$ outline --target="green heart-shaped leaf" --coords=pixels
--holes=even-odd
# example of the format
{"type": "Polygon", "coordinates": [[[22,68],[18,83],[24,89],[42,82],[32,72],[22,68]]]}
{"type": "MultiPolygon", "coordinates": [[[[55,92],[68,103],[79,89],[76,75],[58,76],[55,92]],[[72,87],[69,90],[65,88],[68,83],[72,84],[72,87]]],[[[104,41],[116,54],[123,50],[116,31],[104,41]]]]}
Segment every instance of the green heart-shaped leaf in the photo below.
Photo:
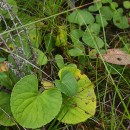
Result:
{"type": "Polygon", "coordinates": [[[24,127],[29,128],[37,128],[42,126],[50,122],[58,113],[60,109],[62,101],[62,97],[60,92],[58,89],[54,88],[43,91],[42,93],[38,91],[38,82],[37,78],[33,75],[30,75],[26,76],[16,83],[13,89],[11,97],[11,109],[14,117],[19,124],[24,127]]]}
{"type": "Polygon", "coordinates": [[[11,126],[15,124],[13,120],[11,111],[10,106],[10,94],[8,94],[4,92],[0,92],[0,125],[7,126],[11,126]]]}

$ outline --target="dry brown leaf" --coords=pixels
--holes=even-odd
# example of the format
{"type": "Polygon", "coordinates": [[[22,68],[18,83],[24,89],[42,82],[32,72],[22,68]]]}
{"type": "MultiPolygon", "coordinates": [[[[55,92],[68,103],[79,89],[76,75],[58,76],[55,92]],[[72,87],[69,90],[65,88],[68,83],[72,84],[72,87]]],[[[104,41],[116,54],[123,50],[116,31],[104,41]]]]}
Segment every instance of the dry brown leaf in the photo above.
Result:
{"type": "Polygon", "coordinates": [[[104,62],[105,61],[109,63],[120,65],[130,65],[130,54],[126,54],[126,53],[119,49],[108,49],[105,55],[104,53],[102,56],[104,58],[104,62]]]}
{"type": "Polygon", "coordinates": [[[0,72],[7,71],[8,71],[7,63],[6,62],[2,62],[1,64],[0,62],[0,72]]]}

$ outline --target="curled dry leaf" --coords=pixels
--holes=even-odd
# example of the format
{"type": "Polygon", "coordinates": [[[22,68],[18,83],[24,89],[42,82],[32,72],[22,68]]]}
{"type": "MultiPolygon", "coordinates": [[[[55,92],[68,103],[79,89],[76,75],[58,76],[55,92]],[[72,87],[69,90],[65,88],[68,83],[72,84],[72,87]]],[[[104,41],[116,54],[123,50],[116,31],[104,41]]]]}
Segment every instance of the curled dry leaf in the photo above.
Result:
{"type": "Polygon", "coordinates": [[[102,54],[102,57],[105,59],[103,60],[109,63],[120,65],[130,65],[130,54],[126,54],[126,53],[119,49],[108,49],[106,53],[107,54],[102,54]]]}
{"type": "Polygon", "coordinates": [[[7,71],[8,71],[7,63],[6,62],[2,62],[1,64],[0,62],[0,72],[7,71]]]}

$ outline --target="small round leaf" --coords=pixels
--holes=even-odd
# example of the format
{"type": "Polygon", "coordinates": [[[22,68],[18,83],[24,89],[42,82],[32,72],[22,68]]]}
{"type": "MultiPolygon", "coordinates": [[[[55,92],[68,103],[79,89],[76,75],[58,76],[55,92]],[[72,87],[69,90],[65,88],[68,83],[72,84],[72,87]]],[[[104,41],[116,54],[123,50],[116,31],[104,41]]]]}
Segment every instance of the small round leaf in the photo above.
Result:
{"type": "Polygon", "coordinates": [[[130,9],[130,1],[124,1],[123,4],[124,8],[126,9],[130,9]]]}

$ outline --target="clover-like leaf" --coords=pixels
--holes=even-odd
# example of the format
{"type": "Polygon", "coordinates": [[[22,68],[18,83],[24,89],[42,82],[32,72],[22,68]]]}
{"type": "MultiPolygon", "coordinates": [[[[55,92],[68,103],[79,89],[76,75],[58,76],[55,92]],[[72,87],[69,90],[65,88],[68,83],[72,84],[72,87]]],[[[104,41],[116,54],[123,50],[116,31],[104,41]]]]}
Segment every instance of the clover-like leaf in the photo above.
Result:
{"type": "Polygon", "coordinates": [[[105,44],[102,39],[95,35],[92,35],[88,33],[84,34],[84,36],[82,38],[85,44],[89,46],[90,47],[97,49],[98,48],[102,48],[104,45],[105,44]]]}
{"type": "Polygon", "coordinates": [[[102,27],[106,27],[108,24],[108,22],[107,22],[105,17],[102,15],[101,17],[98,13],[96,16],[96,23],[97,23],[102,27]]]}
{"type": "Polygon", "coordinates": [[[76,10],[69,15],[67,19],[69,22],[74,23],[75,23],[81,26],[82,25],[86,25],[94,22],[94,18],[92,14],[86,10],[85,9],[83,10],[78,10],[80,9],[76,10]]]}
{"type": "Polygon", "coordinates": [[[96,97],[94,91],[94,86],[90,80],[89,80],[87,76],[83,74],[83,76],[79,70],[75,68],[72,69],[77,71],[72,71],[71,70],[70,67],[66,68],[63,69],[69,70],[76,76],[74,77],[78,77],[78,91],[76,95],[72,97],[69,97],[63,96],[63,102],[61,110],[60,114],[59,112],[58,120],[64,123],[72,124],[76,124],[80,122],[82,122],[86,120],[95,114],[96,104],[96,97]]]}
{"type": "Polygon", "coordinates": [[[118,3],[116,2],[111,2],[110,5],[111,9],[116,10],[117,6],[118,8],[118,3]]]}
{"type": "Polygon", "coordinates": [[[15,122],[13,120],[11,111],[10,106],[10,94],[9,94],[5,92],[0,92],[0,125],[7,126],[11,126],[15,124],[15,122]]]}
{"type": "Polygon", "coordinates": [[[113,2],[111,1],[113,0],[102,0],[103,5],[104,4],[113,2]]]}
{"type": "Polygon", "coordinates": [[[83,44],[82,43],[80,40],[80,39],[83,35],[84,33],[85,32],[79,29],[73,29],[72,31],[71,29],[70,35],[72,40],[75,45],[79,44],[83,44]]]}
{"type": "Polygon", "coordinates": [[[123,15],[123,10],[124,9],[121,8],[117,9],[114,13],[113,17],[113,21],[114,25],[121,29],[125,29],[129,27],[128,20],[128,18],[127,17],[123,15]]]}
{"type": "Polygon", "coordinates": [[[60,109],[62,101],[62,99],[60,91],[56,88],[48,89],[42,92],[38,91],[38,82],[37,78],[33,75],[30,75],[26,76],[16,83],[13,89],[11,96],[11,109],[14,117],[19,124],[24,127],[29,128],[38,128],[50,122],[58,113],[60,109]]]}
{"type": "Polygon", "coordinates": [[[113,10],[108,6],[104,6],[100,9],[102,16],[104,16],[106,20],[111,20],[113,16],[113,10]]]}
{"type": "Polygon", "coordinates": [[[84,52],[79,48],[75,47],[73,48],[69,50],[68,49],[68,54],[71,56],[75,56],[73,57],[84,55],[84,52]]]}
{"type": "MultiPolygon", "coordinates": [[[[73,29],[70,33],[71,39],[74,45],[74,47],[79,49],[80,51],[80,55],[82,51],[83,54],[85,52],[85,48],[82,41],[80,39],[83,35],[84,33],[85,32],[80,29],[73,29]]],[[[73,51],[73,50],[72,49],[72,51],[73,51]]],[[[75,51],[75,50],[74,49],[74,51],[75,51]]]]}
{"type": "Polygon", "coordinates": [[[89,6],[88,9],[90,12],[95,12],[99,10],[102,6],[102,3],[99,1],[97,2],[93,5],[89,6]]]}
{"type": "Polygon", "coordinates": [[[93,50],[89,51],[89,58],[92,59],[96,59],[97,57],[97,50],[95,49],[91,49],[93,50]]]}
{"type": "Polygon", "coordinates": [[[66,71],[61,71],[59,76],[60,78],[60,80],[55,80],[56,87],[63,93],[68,96],[73,96],[77,93],[78,89],[78,85],[76,80],[73,74],[69,71],[64,70],[66,71]]]}
{"type": "Polygon", "coordinates": [[[89,33],[94,34],[98,35],[100,31],[100,25],[96,23],[91,24],[89,25],[87,30],[85,31],[91,32],[89,33]]]}

